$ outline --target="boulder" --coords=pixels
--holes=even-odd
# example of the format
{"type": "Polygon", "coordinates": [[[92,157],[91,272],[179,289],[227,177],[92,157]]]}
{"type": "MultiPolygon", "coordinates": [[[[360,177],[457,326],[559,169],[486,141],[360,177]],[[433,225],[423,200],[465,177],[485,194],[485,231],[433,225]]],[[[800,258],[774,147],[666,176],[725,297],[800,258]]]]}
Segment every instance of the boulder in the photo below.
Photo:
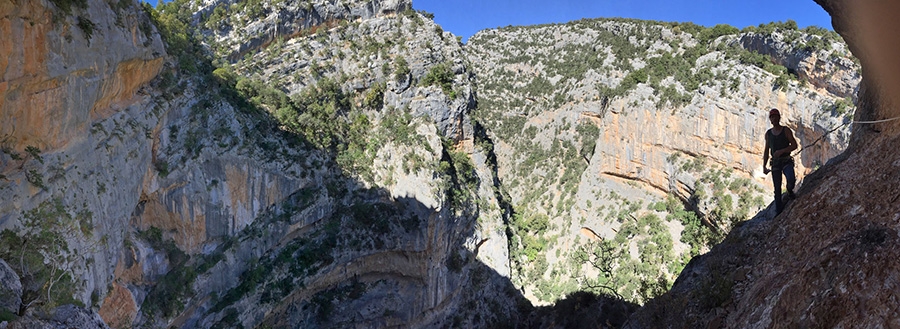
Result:
{"type": "Polygon", "coordinates": [[[22,285],[17,274],[4,260],[0,259],[0,312],[5,311],[17,312],[21,303],[22,289],[22,285]]]}

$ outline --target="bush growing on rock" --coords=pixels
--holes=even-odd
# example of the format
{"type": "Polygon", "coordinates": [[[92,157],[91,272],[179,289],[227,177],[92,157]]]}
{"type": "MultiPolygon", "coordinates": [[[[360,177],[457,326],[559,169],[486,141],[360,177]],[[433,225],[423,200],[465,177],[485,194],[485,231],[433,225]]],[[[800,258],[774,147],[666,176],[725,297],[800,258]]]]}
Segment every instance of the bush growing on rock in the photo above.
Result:
{"type": "Polygon", "coordinates": [[[42,202],[38,207],[24,213],[22,224],[25,229],[16,233],[8,229],[0,232],[0,259],[10,260],[9,264],[19,276],[23,284],[22,305],[18,311],[20,315],[26,310],[38,307],[46,311],[65,304],[84,305],[74,297],[78,289],[75,283],[73,263],[79,251],[71,249],[67,240],[72,239],[82,231],[81,222],[74,219],[69,210],[59,198],[42,202]]]}

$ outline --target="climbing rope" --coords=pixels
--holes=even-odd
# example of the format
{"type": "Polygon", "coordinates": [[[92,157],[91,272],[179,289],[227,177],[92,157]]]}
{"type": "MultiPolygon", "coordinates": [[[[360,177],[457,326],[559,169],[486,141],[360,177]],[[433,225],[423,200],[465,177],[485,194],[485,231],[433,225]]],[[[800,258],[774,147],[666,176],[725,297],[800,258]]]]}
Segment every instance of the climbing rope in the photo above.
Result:
{"type": "Polygon", "coordinates": [[[811,143],[804,146],[792,156],[798,155],[804,150],[808,147],[814,146],[818,142],[831,133],[841,128],[850,124],[874,124],[879,123],[888,122],[900,119],[900,115],[892,118],[872,121],[852,121],[839,125],[833,129],[827,132],[821,136],[811,143]]]}
{"type": "Polygon", "coordinates": [[[900,116],[896,117],[887,119],[872,121],[852,121],[849,123],[862,124],[870,124],[886,122],[892,121],[900,119],[900,116]]]}

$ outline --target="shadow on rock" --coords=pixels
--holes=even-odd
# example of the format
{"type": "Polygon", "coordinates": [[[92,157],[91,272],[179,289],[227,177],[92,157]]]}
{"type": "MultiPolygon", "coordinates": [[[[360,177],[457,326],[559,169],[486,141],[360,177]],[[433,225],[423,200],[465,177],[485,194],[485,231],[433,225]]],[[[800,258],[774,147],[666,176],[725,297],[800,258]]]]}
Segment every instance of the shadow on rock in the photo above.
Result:
{"type": "Polygon", "coordinates": [[[615,297],[583,291],[578,291],[568,295],[551,306],[535,307],[524,326],[528,328],[619,328],[623,327],[632,313],[640,306],[615,297]]]}

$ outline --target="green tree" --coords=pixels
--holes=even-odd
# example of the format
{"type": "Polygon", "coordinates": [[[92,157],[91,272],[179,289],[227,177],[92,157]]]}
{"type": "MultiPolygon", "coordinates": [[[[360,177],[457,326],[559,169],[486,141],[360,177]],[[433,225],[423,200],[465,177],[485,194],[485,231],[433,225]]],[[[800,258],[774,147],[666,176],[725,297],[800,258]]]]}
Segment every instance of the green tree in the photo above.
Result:
{"type": "Polygon", "coordinates": [[[374,84],[368,91],[365,96],[363,103],[367,108],[379,110],[383,107],[384,98],[384,94],[386,89],[386,85],[384,82],[380,82],[374,84]]]}
{"type": "Polygon", "coordinates": [[[419,84],[423,86],[438,85],[446,95],[450,96],[452,94],[452,90],[454,78],[454,74],[451,69],[449,63],[443,63],[433,66],[431,69],[425,76],[419,84]]]}
{"type": "Polygon", "coordinates": [[[17,312],[22,316],[25,311],[36,306],[48,310],[60,305],[73,303],[82,304],[73,298],[76,288],[73,274],[78,252],[70,249],[67,240],[74,238],[82,231],[81,222],[74,219],[60,199],[42,202],[38,207],[24,213],[24,218],[22,222],[23,229],[15,233],[8,229],[0,232],[0,258],[7,260],[9,264],[22,280],[23,289],[22,304],[17,312]]]}
{"type": "Polygon", "coordinates": [[[410,73],[410,69],[407,60],[402,56],[397,56],[395,64],[394,75],[395,81],[399,82],[407,78],[410,73]]]}
{"type": "Polygon", "coordinates": [[[708,29],[703,29],[698,33],[697,37],[700,42],[705,44],[721,36],[726,35],[738,34],[740,30],[730,25],[726,24],[718,24],[713,27],[708,29]]]}

